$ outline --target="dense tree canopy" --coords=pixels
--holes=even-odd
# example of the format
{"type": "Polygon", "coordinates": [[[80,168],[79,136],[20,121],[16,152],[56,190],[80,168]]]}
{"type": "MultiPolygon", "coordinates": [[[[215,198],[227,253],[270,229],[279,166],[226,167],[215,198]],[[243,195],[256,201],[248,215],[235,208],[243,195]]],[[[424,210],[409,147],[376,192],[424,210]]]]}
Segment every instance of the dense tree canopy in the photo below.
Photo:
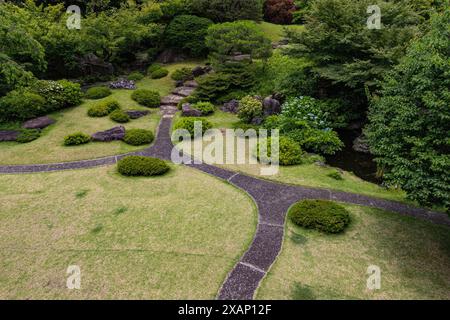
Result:
{"type": "Polygon", "coordinates": [[[262,19],[263,9],[263,0],[190,0],[192,11],[197,15],[206,17],[216,22],[221,22],[241,20],[253,20],[258,21],[262,19]]]}
{"type": "Polygon", "coordinates": [[[431,30],[421,39],[413,43],[406,56],[393,72],[389,73],[383,81],[380,99],[374,100],[370,110],[370,125],[367,132],[372,151],[378,157],[377,161],[385,171],[384,177],[388,182],[401,186],[408,194],[410,198],[428,205],[443,205],[450,208],[450,46],[450,8],[443,14],[436,14],[431,23],[431,30]]]}

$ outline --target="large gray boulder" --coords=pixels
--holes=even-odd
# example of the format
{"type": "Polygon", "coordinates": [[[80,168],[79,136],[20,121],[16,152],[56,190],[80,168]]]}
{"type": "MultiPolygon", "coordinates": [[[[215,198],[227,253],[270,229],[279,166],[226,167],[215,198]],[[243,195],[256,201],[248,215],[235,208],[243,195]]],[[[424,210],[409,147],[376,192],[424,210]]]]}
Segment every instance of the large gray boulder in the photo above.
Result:
{"type": "Polygon", "coordinates": [[[23,123],[22,127],[26,129],[42,129],[56,122],[48,116],[43,116],[41,117],[35,118],[27,121],[24,123],[23,123]]]}
{"type": "Polygon", "coordinates": [[[162,63],[165,64],[179,62],[183,61],[187,59],[187,56],[182,53],[179,52],[174,49],[165,49],[164,51],[160,53],[156,60],[158,63],[162,63]]]}
{"type": "Polygon", "coordinates": [[[125,129],[123,126],[119,126],[105,131],[98,132],[92,135],[92,139],[95,141],[107,142],[117,140],[121,140],[124,138],[125,134],[125,129]]]}
{"type": "Polygon", "coordinates": [[[231,113],[235,114],[238,112],[239,106],[239,101],[235,99],[234,99],[230,101],[223,104],[223,105],[221,108],[222,111],[231,113]]]}
{"type": "Polygon", "coordinates": [[[198,117],[202,116],[202,112],[201,111],[194,108],[188,103],[186,103],[182,105],[182,116],[189,117],[198,117]]]}
{"type": "Polygon", "coordinates": [[[16,140],[20,133],[18,131],[8,130],[1,130],[0,133],[0,142],[7,141],[16,141],[16,140]]]}
{"type": "Polygon", "coordinates": [[[273,98],[273,96],[269,96],[264,99],[263,100],[262,105],[263,103],[263,110],[264,116],[268,116],[275,115],[281,113],[281,104],[278,100],[273,98]]]}

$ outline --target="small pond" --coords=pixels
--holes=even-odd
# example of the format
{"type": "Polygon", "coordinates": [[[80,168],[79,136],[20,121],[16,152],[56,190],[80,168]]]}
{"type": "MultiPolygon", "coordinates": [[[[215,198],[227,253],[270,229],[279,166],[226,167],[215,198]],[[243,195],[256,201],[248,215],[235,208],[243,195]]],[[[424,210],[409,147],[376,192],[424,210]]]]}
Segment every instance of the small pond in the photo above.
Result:
{"type": "Polygon", "coordinates": [[[357,176],[364,180],[379,184],[382,182],[380,178],[376,178],[377,166],[372,155],[359,152],[352,149],[353,141],[362,133],[357,130],[342,130],[338,132],[341,139],[344,142],[345,146],[342,150],[334,155],[326,157],[327,163],[332,166],[340,168],[346,171],[352,172],[357,176]]]}

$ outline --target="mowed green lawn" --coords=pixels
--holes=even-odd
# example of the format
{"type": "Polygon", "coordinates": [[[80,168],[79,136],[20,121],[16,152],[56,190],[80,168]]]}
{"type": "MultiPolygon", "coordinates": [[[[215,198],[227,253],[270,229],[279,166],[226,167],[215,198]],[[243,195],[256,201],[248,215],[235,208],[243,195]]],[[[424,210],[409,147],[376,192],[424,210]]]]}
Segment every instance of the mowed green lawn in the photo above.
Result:
{"type": "MultiPolygon", "coordinates": [[[[126,128],[140,128],[155,131],[160,120],[159,109],[151,109],[140,106],[131,99],[132,90],[113,90],[113,95],[99,100],[86,100],[80,106],[57,112],[51,115],[57,122],[43,130],[43,135],[35,141],[25,144],[13,142],[0,142],[0,165],[13,164],[30,164],[60,162],[89,159],[112,155],[121,154],[141,149],[148,146],[133,147],[120,141],[116,141],[107,143],[99,142],[73,147],[67,147],[63,145],[64,137],[69,134],[77,132],[82,132],[90,135],[96,132],[106,130],[119,125],[107,117],[93,118],[87,116],[87,110],[92,106],[104,100],[115,99],[121,104],[123,110],[148,110],[152,113],[147,116],[122,125],[126,128]]],[[[155,80],[147,77],[137,83],[138,88],[150,89],[159,91],[162,96],[167,95],[174,87],[174,81],[168,76],[161,79],[155,80]]],[[[170,72],[182,67],[193,67],[201,62],[194,62],[178,63],[166,66],[170,72]]]]}
{"type": "Polygon", "coordinates": [[[172,171],[166,176],[154,178],[125,178],[116,173],[116,167],[103,167],[94,169],[25,175],[0,175],[0,299],[39,299],[43,298],[74,299],[214,299],[228,273],[249,245],[256,228],[257,215],[255,207],[248,196],[222,181],[183,166],[172,166],[172,171]],[[66,288],[68,265],[78,265],[81,269],[81,290],[70,290],[66,288]]]}
{"type": "Polygon", "coordinates": [[[277,42],[281,40],[285,37],[285,29],[289,30],[298,31],[302,31],[305,27],[301,25],[280,25],[266,22],[262,22],[257,24],[260,28],[260,30],[264,32],[265,36],[271,40],[273,42],[277,42]]]}
{"type": "Polygon", "coordinates": [[[297,227],[290,222],[287,223],[282,252],[257,292],[257,299],[437,299],[450,299],[450,229],[412,218],[371,208],[347,205],[353,221],[345,233],[340,235],[327,235],[297,227]],[[377,290],[367,290],[367,268],[371,265],[379,266],[381,271],[381,288],[377,290]]]}

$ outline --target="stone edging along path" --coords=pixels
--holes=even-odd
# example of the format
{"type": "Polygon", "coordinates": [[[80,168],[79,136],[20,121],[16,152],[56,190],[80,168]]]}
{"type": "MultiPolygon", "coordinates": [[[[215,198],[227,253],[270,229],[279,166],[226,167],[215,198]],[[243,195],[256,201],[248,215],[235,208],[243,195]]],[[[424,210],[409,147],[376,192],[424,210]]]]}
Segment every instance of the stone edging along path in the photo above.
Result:
{"type": "MultiPolygon", "coordinates": [[[[244,191],[252,197],[258,207],[258,218],[257,231],[249,248],[228,275],[219,292],[217,298],[224,300],[238,299],[243,301],[252,299],[261,281],[275,261],[281,250],[284,234],[284,228],[287,211],[292,204],[303,199],[322,199],[373,207],[423,219],[442,225],[450,226],[450,219],[448,215],[406,205],[398,202],[369,197],[361,195],[330,190],[289,185],[264,180],[205,164],[190,164],[186,165],[226,181],[244,191]]],[[[157,135],[154,144],[145,150],[117,156],[112,156],[90,160],[51,164],[0,166],[0,173],[20,173],[47,172],[72,169],[80,169],[113,164],[127,155],[140,155],[154,157],[170,161],[173,145],[171,140],[170,131],[173,117],[177,110],[175,104],[168,104],[161,107],[163,115],[159,125],[157,135]]]]}

